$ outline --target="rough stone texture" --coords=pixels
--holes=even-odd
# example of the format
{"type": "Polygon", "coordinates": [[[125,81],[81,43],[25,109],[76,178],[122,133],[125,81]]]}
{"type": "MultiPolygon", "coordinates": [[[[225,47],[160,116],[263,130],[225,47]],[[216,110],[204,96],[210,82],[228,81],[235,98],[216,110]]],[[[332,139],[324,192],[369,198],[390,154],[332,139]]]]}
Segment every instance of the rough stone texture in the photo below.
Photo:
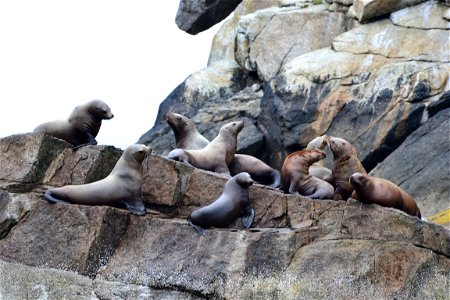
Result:
{"type": "MultiPolygon", "coordinates": [[[[219,196],[228,177],[185,166],[153,154],[144,161],[143,195],[149,213],[143,216],[132,215],[126,210],[103,206],[87,206],[64,204],[50,204],[42,198],[41,186],[30,192],[19,194],[0,189],[0,207],[11,215],[16,214],[14,224],[7,226],[0,222],[0,232],[4,232],[0,242],[0,298],[111,299],[137,298],[148,299],[316,299],[324,298],[343,299],[355,298],[374,299],[394,298],[403,299],[416,299],[443,298],[447,291],[449,283],[448,271],[450,267],[450,232],[443,227],[420,220],[395,209],[363,204],[354,200],[345,201],[317,200],[291,195],[257,184],[250,187],[250,198],[255,211],[255,221],[250,229],[244,229],[238,220],[228,229],[206,229],[206,236],[199,236],[186,220],[186,216],[195,208],[206,205],[219,196]]],[[[73,166],[69,157],[59,166],[62,173],[68,172],[73,166]]],[[[106,157],[96,156],[93,165],[106,157]]],[[[439,112],[432,119],[442,118],[439,112]]],[[[75,152],[68,156],[78,157],[75,152]]],[[[15,164],[13,159],[6,164],[15,164]]]]}
{"type": "Polygon", "coordinates": [[[395,12],[391,14],[390,19],[393,24],[405,27],[419,28],[426,29],[450,29],[450,23],[443,18],[442,12],[446,10],[444,4],[436,1],[428,1],[413,7],[409,7],[395,12]]]}
{"type": "Polygon", "coordinates": [[[385,15],[396,11],[406,7],[415,5],[424,1],[425,0],[398,0],[394,1],[388,0],[354,0],[352,8],[357,19],[361,22],[365,22],[376,17],[385,15]]]}
{"type": "Polygon", "coordinates": [[[229,14],[233,12],[236,7],[242,0],[205,0],[197,1],[181,0],[179,6],[175,21],[177,25],[181,30],[194,35],[208,29],[226,18],[229,14]]]}
{"type": "Polygon", "coordinates": [[[421,211],[423,216],[432,215],[449,207],[450,191],[450,158],[449,128],[450,108],[440,112],[428,120],[408,137],[385,161],[372,170],[370,175],[385,178],[398,183],[403,189],[408,191],[418,202],[421,211]]]}
{"type": "Polygon", "coordinates": [[[237,25],[236,48],[236,59],[241,66],[248,71],[257,71],[259,78],[266,81],[276,75],[284,63],[299,55],[331,45],[333,38],[352,27],[352,20],[341,13],[331,13],[323,11],[328,7],[324,6],[313,6],[309,9],[275,8],[259,11],[241,18],[237,25]],[[271,48],[266,46],[272,44],[271,48]]]}

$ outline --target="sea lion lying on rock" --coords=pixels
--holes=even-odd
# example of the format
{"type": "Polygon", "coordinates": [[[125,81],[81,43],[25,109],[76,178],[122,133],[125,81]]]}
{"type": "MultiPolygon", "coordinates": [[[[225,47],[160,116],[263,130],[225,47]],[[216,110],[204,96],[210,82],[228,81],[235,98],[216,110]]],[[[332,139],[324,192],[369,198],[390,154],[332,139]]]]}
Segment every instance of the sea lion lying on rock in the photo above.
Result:
{"type": "MultiPolygon", "coordinates": [[[[242,154],[235,154],[233,160],[228,166],[231,176],[233,176],[243,172],[249,173],[253,180],[266,185],[269,185],[274,188],[279,188],[281,185],[281,179],[280,172],[276,170],[257,158],[250,155],[242,154]]],[[[187,150],[198,150],[207,146],[211,142],[199,133],[193,121],[185,116],[184,115],[168,112],[166,115],[166,121],[172,129],[175,135],[176,147],[187,150]]]]}
{"type": "Polygon", "coordinates": [[[349,182],[355,188],[351,196],[353,198],[364,203],[371,204],[373,203],[382,206],[395,208],[403,211],[413,216],[421,218],[421,213],[416,203],[412,197],[397,185],[386,179],[374,177],[365,174],[355,173],[350,176],[349,182]]]}
{"type": "Polygon", "coordinates": [[[79,185],[69,185],[57,188],[51,188],[46,191],[44,196],[50,203],[67,203],[87,205],[105,205],[119,207],[124,207],[134,214],[141,215],[145,214],[146,210],[141,197],[141,184],[143,172],[142,162],[151,152],[151,148],[140,144],[135,144],[126,148],[124,152],[109,175],[104,179],[91,183],[79,185]]]}

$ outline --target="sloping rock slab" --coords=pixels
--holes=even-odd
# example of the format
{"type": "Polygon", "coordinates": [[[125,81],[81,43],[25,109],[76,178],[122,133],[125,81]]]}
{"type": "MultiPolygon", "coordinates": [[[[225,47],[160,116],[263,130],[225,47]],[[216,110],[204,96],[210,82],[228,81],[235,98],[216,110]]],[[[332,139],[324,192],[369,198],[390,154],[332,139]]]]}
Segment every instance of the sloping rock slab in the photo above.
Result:
{"type": "Polygon", "coordinates": [[[439,212],[449,207],[450,160],[449,127],[450,109],[445,109],[428,120],[415,131],[390,155],[370,173],[373,176],[385,178],[397,183],[415,197],[423,216],[428,216],[439,212]]]}

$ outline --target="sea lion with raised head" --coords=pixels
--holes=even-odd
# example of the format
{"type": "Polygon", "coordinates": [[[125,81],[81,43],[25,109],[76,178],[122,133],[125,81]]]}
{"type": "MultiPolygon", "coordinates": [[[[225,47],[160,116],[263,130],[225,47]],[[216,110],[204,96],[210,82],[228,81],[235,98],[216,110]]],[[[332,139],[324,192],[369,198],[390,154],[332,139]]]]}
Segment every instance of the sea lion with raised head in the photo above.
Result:
{"type": "Polygon", "coordinates": [[[358,157],[356,150],[352,144],[341,138],[329,136],[324,139],[326,139],[329,147],[333,154],[333,159],[334,163],[332,168],[333,184],[335,191],[333,197],[334,200],[347,200],[351,195],[353,191],[353,187],[349,181],[349,177],[353,174],[357,172],[367,175],[367,174],[358,157]]]}
{"type": "Polygon", "coordinates": [[[113,118],[114,116],[106,103],[100,100],[93,100],[85,104],[77,106],[72,112],[66,120],[59,120],[47,122],[40,125],[34,129],[34,132],[45,132],[57,138],[62,139],[75,146],[78,147],[89,144],[93,145],[97,145],[96,137],[100,129],[103,120],[113,118]]]}
{"type": "Polygon", "coordinates": [[[227,227],[238,218],[241,217],[243,226],[245,228],[249,228],[253,222],[254,216],[254,212],[249,199],[249,193],[248,189],[253,183],[253,181],[248,173],[239,173],[228,180],[225,185],[222,194],[215,201],[208,205],[194,211],[189,215],[188,220],[189,224],[195,228],[200,235],[204,235],[204,228],[215,227],[227,227]]]}
{"type": "MultiPolygon", "coordinates": [[[[250,155],[242,154],[235,154],[232,163],[228,166],[231,176],[244,172],[249,173],[252,179],[262,184],[269,185],[274,188],[279,188],[281,185],[280,176],[280,172],[274,169],[261,160],[250,155]]],[[[198,132],[194,122],[190,119],[183,115],[170,112],[166,113],[166,121],[173,130],[175,137],[176,147],[185,150],[197,150],[203,148],[211,142],[198,132]]]]}
{"type": "Polygon", "coordinates": [[[382,206],[395,208],[403,211],[410,215],[421,218],[421,213],[416,203],[412,197],[397,185],[386,179],[371,176],[359,173],[355,173],[349,178],[350,184],[355,188],[351,196],[351,197],[363,203],[370,204],[374,203],[382,206]]]}
{"type": "MultiPolygon", "coordinates": [[[[328,182],[332,184],[332,172],[329,168],[325,167],[325,163],[324,160],[319,160],[311,165],[309,168],[309,173],[313,176],[319,178],[328,182]]],[[[324,150],[324,149],[327,144],[326,137],[327,136],[324,135],[317,137],[309,142],[305,150],[324,150]]]]}
{"type": "Polygon", "coordinates": [[[175,137],[176,144],[176,148],[179,148],[187,150],[198,150],[203,148],[211,142],[200,134],[197,129],[193,121],[183,115],[170,112],[166,113],[166,120],[169,125],[174,133],[175,137]]]}
{"type": "Polygon", "coordinates": [[[333,186],[329,183],[319,178],[312,176],[309,172],[309,167],[314,163],[326,157],[325,151],[320,150],[304,150],[300,151],[297,151],[288,155],[283,164],[281,172],[281,176],[282,188],[285,193],[297,194],[314,199],[331,199],[334,192],[333,186]]]}
{"type": "Polygon", "coordinates": [[[140,144],[135,144],[126,148],[122,155],[109,175],[104,179],[91,183],[79,185],[69,185],[57,188],[51,188],[46,191],[44,196],[50,203],[67,203],[87,205],[104,205],[127,208],[131,212],[138,215],[144,215],[146,210],[141,197],[141,184],[143,173],[142,161],[151,153],[151,148],[140,144]]]}
{"type": "Polygon", "coordinates": [[[202,149],[196,150],[186,150],[178,148],[171,151],[167,156],[168,159],[179,161],[191,166],[205,170],[230,175],[228,165],[232,162],[237,146],[237,136],[244,126],[244,121],[235,121],[222,126],[217,137],[202,149]]]}

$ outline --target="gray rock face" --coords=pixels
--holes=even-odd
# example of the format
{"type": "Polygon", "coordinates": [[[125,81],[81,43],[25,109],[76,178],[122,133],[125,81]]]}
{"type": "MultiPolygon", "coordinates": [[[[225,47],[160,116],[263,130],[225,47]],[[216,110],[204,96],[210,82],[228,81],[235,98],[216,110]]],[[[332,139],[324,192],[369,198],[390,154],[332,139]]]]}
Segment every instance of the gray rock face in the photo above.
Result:
{"type": "MultiPolygon", "coordinates": [[[[345,201],[313,200],[301,196],[289,195],[257,184],[250,187],[249,196],[255,211],[255,219],[251,229],[244,229],[239,219],[229,228],[207,228],[205,236],[200,236],[187,223],[186,216],[195,209],[208,204],[220,195],[227,177],[189,167],[152,154],[144,162],[144,174],[142,195],[148,209],[146,216],[132,215],[126,210],[104,206],[87,206],[64,204],[50,204],[42,198],[42,182],[31,191],[16,193],[0,189],[0,201],[3,215],[15,216],[15,224],[0,223],[0,262],[0,298],[5,299],[35,298],[80,299],[292,299],[350,298],[381,299],[391,298],[406,299],[445,298],[449,282],[447,274],[450,267],[450,232],[443,227],[420,220],[395,209],[363,204],[354,200],[345,201]]],[[[58,145],[58,139],[42,144],[42,135],[23,135],[14,137],[14,144],[8,138],[0,140],[4,144],[10,141],[10,149],[26,141],[38,145],[36,152],[44,152],[58,145]]],[[[68,152],[59,169],[62,174],[70,172],[76,152],[68,152]]],[[[104,159],[97,155],[97,145],[84,148],[88,160],[92,159],[94,165],[104,159]]],[[[12,179],[19,182],[23,180],[11,174],[1,179],[7,182],[12,179]]],[[[16,161],[9,160],[3,166],[7,168],[16,161]]],[[[443,118],[441,112],[429,120],[443,118]]],[[[32,158],[35,165],[42,158],[32,158]]]]}
{"type": "Polygon", "coordinates": [[[373,169],[370,175],[378,177],[382,177],[398,183],[404,189],[415,195],[416,199],[420,199],[420,208],[423,215],[431,215],[437,212],[448,208],[450,196],[448,183],[450,182],[450,160],[449,127],[450,109],[445,109],[428,120],[408,137],[384,162],[373,169]]]}
{"type": "MultiPolygon", "coordinates": [[[[325,134],[343,137],[354,144],[366,169],[370,170],[379,165],[431,116],[448,107],[450,56],[448,49],[448,24],[443,17],[448,8],[441,2],[431,1],[407,2],[363,1],[368,15],[378,15],[377,20],[359,25],[350,19],[349,14],[329,12],[325,3],[302,8],[300,1],[264,2],[266,6],[256,7],[256,2],[247,0],[238,6],[233,17],[223,25],[214,39],[208,68],[195,73],[162,104],[156,126],[141,137],[140,142],[152,145],[157,153],[165,154],[173,148],[173,138],[170,130],[163,117],[168,110],[182,113],[195,120],[201,132],[210,138],[214,137],[221,125],[234,119],[244,118],[249,128],[239,136],[238,146],[239,152],[256,155],[273,167],[280,169],[286,155],[295,150],[303,149],[313,138],[325,134]]],[[[437,199],[435,209],[424,195],[404,187],[420,204],[427,202],[425,211],[437,213],[442,207],[437,199]]],[[[432,180],[431,189],[442,190],[447,187],[439,180],[432,180]]],[[[351,2],[327,1],[349,6],[351,2]]],[[[362,1],[353,1],[353,6],[362,5],[362,1]]]]}
{"type": "Polygon", "coordinates": [[[229,14],[233,12],[236,7],[242,0],[205,0],[197,1],[181,0],[179,6],[175,21],[180,29],[186,32],[194,35],[208,29],[226,18],[229,14]]]}

